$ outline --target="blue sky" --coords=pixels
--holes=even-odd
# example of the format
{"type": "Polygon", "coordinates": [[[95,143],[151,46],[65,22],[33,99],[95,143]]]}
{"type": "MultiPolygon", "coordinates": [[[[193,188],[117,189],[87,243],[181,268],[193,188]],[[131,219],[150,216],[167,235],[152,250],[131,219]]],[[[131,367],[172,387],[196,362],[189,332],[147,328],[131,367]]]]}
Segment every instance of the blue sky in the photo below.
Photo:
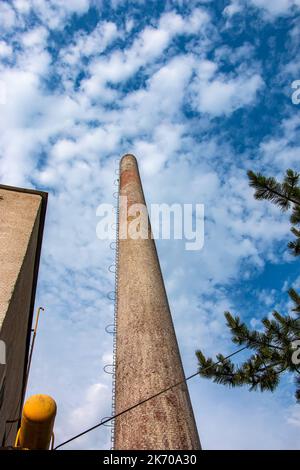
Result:
{"type": "MultiPolygon", "coordinates": [[[[111,378],[103,373],[103,366],[111,361],[112,340],[103,330],[113,317],[113,306],[106,294],[113,289],[113,275],[106,270],[114,258],[108,242],[96,238],[96,209],[99,204],[113,202],[115,159],[130,151],[138,157],[147,203],[201,203],[205,205],[205,246],[200,252],[186,252],[183,241],[157,241],[158,249],[186,374],[193,373],[197,366],[194,352],[198,347],[208,354],[233,351],[223,316],[225,309],[239,315],[253,327],[275,308],[285,314],[290,306],[286,291],[290,285],[300,286],[298,264],[284,249],[290,236],[288,217],[270,204],[255,201],[245,175],[248,168],[281,178],[286,168],[299,169],[299,107],[293,104],[291,83],[300,78],[299,39],[300,0],[165,1],[28,0],[0,1],[0,175],[2,183],[42,189],[50,193],[37,302],[47,308],[41,319],[28,393],[50,393],[58,403],[56,439],[59,443],[110,414],[111,378]]],[[[248,392],[246,388],[231,390],[196,377],[189,385],[202,445],[206,449],[299,448],[300,413],[294,401],[294,386],[287,376],[275,393],[248,392]]],[[[109,428],[100,429],[70,444],[68,448],[109,448],[109,428]]]]}

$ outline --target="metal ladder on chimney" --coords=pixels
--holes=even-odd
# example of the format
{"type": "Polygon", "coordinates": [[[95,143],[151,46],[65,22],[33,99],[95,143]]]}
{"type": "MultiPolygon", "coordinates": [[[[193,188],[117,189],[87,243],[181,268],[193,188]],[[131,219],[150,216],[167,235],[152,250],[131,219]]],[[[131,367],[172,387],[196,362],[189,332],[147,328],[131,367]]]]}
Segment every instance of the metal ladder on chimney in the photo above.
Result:
{"type": "MultiPolygon", "coordinates": [[[[116,223],[115,221],[116,229],[115,252],[115,295],[114,306],[113,339],[113,356],[112,395],[112,416],[114,416],[116,411],[115,405],[116,389],[116,360],[117,338],[118,298],[118,273],[119,251],[119,201],[120,181],[118,176],[118,179],[115,179],[114,184],[118,186],[118,189],[116,197],[116,223]]],[[[115,420],[113,420],[111,431],[111,449],[114,450],[115,428],[115,420]]],[[[115,175],[118,171],[119,176],[119,169],[115,169],[115,175]]]]}

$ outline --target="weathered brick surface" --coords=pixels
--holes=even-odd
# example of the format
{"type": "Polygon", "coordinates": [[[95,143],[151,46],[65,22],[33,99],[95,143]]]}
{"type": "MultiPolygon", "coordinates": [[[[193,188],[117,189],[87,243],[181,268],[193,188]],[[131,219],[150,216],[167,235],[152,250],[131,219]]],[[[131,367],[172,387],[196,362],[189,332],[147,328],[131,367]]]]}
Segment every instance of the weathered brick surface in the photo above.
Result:
{"type": "Polygon", "coordinates": [[[32,291],[41,208],[41,195],[29,194],[0,188],[0,326],[0,339],[6,343],[6,365],[0,365],[0,379],[2,402],[0,408],[0,445],[13,445],[19,422],[8,424],[6,420],[15,420],[20,414],[23,382],[24,367],[26,359],[26,345],[28,330],[30,326],[29,322],[32,291]]]}
{"type": "MultiPolygon", "coordinates": [[[[116,370],[116,414],[184,378],[183,370],[161,271],[154,241],[150,238],[143,240],[135,240],[129,238],[119,240],[118,296],[117,345],[116,370]]],[[[144,404],[116,419],[115,430],[115,449],[200,449],[200,444],[188,391],[186,384],[183,384],[144,404]]],[[[129,204],[145,202],[136,159],[131,155],[124,155],[120,165],[120,195],[128,197],[129,204]]],[[[120,217],[120,224],[125,222],[120,217]]]]}

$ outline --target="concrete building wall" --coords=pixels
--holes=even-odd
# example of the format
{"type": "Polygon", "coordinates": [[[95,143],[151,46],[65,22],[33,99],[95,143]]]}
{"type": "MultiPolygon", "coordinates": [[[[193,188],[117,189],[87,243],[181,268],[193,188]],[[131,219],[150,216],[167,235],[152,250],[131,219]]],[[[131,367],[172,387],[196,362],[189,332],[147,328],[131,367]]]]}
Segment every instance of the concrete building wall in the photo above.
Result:
{"type": "MultiPolygon", "coordinates": [[[[169,307],[154,240],[149,237],[146,239],[119,239],[119,249],[117,306],[116,399],[116,414],[172,385],[185,379],[169,307]]],[[[184,383],[116,419],[115,428],[115,449],[200,449],[200,444],[187,387],[184,383]]],[[[145,204],[137,163],[134,156],[127,155],[122,158],[120,166],[120,196],[127,196],[129,206],[135,203],[145,204]]],[[[121,213],[119,223],[119,234],[123,230],[126,220],[121,213]]]]}
{"type": "Polygon", "coordinates": [[[23,192],[18,190],[6,189],[0,186],[0,339],[6,343],[6,365],[0,365],[0,446],[13,444],[17,430],[23,396],[24,374],[26,368],[34,301],[35,289],[43,220],[43,198],[40,193],[30,192],[23,192]]]}

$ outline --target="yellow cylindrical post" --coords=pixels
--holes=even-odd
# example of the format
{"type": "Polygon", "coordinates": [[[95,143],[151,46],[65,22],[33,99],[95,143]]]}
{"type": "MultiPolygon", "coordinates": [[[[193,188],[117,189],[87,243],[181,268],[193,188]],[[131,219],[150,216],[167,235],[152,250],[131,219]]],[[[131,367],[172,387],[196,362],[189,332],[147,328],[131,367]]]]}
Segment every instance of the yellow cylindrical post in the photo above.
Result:
{"type": "Polygon", "coordinates": [[[21,423],[21,427],[18,434],[17,442],[17,446],[22,448],[31,450],[42,449],[46,450],[49,449],[50,444],[53,433],[53,429],[56,412],[56,403],[49,395],[38,394],[30,397],[26,402],[23,408],[21,423]]]}

